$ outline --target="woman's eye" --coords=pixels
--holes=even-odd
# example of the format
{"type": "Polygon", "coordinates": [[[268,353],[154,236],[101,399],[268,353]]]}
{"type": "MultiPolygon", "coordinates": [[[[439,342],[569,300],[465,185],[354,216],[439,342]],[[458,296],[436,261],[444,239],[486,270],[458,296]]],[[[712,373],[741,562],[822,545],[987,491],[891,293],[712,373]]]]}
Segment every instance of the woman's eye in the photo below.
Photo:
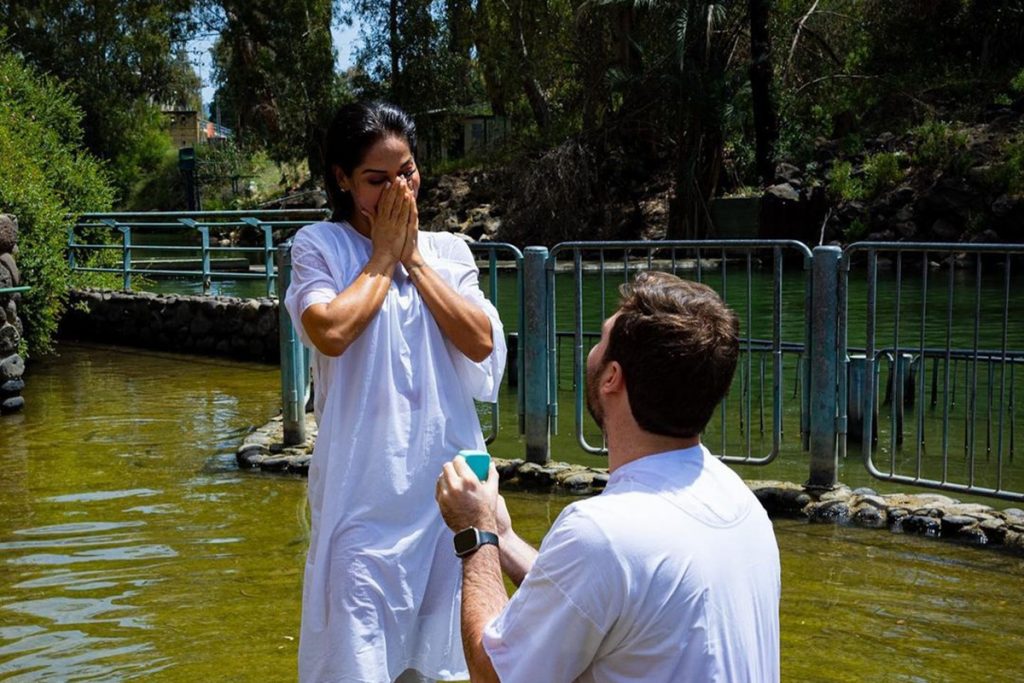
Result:
{"type": "Polygon", "coordinates": [[[416,168],[412,168],[400,174],[402,175],[407,179],[411,179],[415,173],[416,172],[416,168]]]}

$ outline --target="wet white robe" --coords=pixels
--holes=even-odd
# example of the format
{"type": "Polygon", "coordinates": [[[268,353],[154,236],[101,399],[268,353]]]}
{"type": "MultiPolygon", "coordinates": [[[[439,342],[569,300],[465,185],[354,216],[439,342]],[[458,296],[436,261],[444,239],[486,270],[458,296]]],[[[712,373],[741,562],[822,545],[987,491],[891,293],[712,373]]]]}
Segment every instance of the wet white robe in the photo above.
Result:
{"type": "MultiPolygon", "coordinates": [[[[503,330],[496,311],[479,289],[477,268],[465,242],[447,233],[420,233],[420,251],[427,262],[451,287],[485,311],[492,325],[493,351],[485,361],[473,363],[445,338],[406,272],[400,265],[382,307],[356,341],[339,357],[331,358],[312,351],[318,435],[309,473],[308,492],[312,523],[311,543],[305,569],[298,677],[302,683],[345,681],[389,682],[410,667],[438,680],[468,679],[460,638],[461,567],[434,500],[435,484],[443,464],[460,450],[485,447],[473,399],[495,401],[507,354],[503,330]]],[[[370,258],[372,243],[347,224],[321,222],[299,230],[292,246],[293,273],[285,304],[305,344],[313,348],[299,321],[308,305],[328,302],[354,281],[370,258]]]]}

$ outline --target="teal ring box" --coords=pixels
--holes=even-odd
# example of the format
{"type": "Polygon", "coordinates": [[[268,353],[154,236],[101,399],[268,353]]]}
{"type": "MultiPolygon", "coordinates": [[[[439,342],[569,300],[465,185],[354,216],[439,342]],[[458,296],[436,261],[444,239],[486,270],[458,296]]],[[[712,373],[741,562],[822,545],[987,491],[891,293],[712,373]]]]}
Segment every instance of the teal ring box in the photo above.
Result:
{"type": "Polygon", "coordinates": [[[463,457],[480,481],[487,481],[490,466],[490,454],[484,451],[474,450],[462,450],[457,454],[463,457]]]}

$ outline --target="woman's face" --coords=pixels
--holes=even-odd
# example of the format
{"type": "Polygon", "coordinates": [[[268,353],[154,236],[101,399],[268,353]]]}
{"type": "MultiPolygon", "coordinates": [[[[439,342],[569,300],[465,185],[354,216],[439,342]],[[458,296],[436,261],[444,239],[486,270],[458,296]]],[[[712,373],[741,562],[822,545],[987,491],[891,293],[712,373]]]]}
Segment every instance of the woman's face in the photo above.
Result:
{"type": "Polygon", "coordinates": [[[408,144],[403,137],[390,136],[380,140],[371,146],[360,165],[354,169],[350,177],[339,167],[335,167],[336,178],[342,190],[351,193],[355,204],[354,214],[351,218],[354,223],[361,223],[365,220],[360,211],[373,215],[386,183],[394,183],[399,176],[403,176],[409,184],[415,197],[418,193],[420,182],[420,176],[408,144]]]}

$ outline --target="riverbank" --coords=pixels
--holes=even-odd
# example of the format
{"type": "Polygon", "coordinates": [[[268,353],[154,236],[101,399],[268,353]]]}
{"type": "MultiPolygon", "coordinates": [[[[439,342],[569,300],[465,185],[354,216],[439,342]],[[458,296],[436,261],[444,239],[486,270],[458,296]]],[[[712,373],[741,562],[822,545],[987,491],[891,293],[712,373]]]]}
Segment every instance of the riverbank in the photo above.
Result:
{"type": "MultiPolygon", "coordinates": [[[[790,482],[771,480],[745,480],[747,484],[771,517],[803,518],[812,523],[828,523],[917,535],[982,547],[999,549],[1024,557],[1024,510],[1014,507],[1000,510],[985,504],[966,503],[939,493],[900,493],[880,494],[868,487],[851,488],[841,483],[831,490],[818,490],[790,482]]],[[[608,480],[607,469],[553,461],[543,465],[512,459],[494,458],[503,490],[589,495],[600,494],[608,480]]],[[[316,424],[311,414],[306,414],[306,441],[301,445],[284,447],[281,416],[277,417],[246,436],[235,455],[240,469],[307,476],[316,436],[316,424]]]]}

